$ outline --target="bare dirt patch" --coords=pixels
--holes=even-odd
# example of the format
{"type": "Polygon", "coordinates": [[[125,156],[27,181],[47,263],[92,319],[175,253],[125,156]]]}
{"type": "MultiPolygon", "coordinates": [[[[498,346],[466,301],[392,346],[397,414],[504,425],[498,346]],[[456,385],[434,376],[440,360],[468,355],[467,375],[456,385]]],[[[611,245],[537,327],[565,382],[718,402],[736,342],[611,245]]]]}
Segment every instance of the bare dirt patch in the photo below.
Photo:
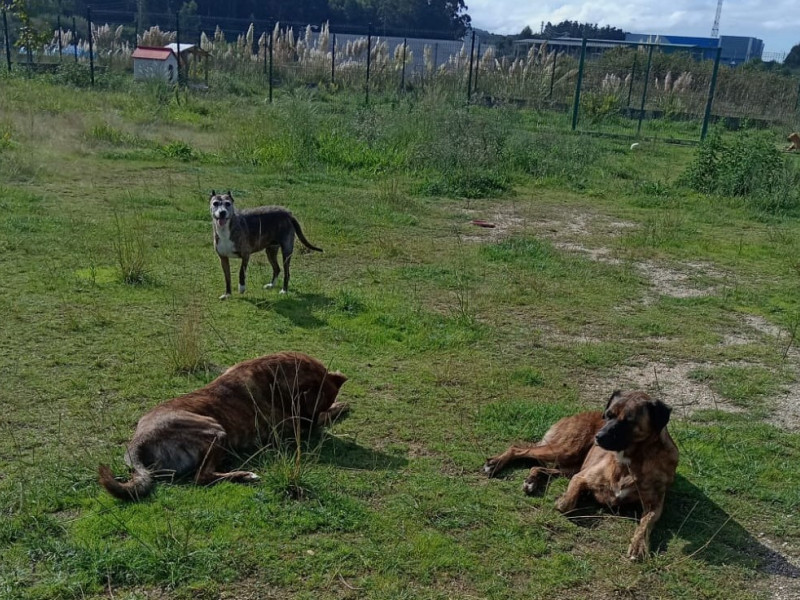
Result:
{"type": "Polygon", "coordinates": [[[595,398],[599,395],[606,396],[611,389],[635,388],[644,390],[656,397],[662,398],[673,407],[678,416],[687,417],[696,411],[709,409],[733,412],[742,412],[742,409],[728,403],[704,383],[692,380],[688,375],[695,369],[709,365],[705,363],[691,362],[668,364],[661,362],[650,362],[641,366],[623,368],[609,380],[593,382],[584,388],[595,398]]]}
{"type": "Polygon", "coordinates": [[[465,242],[495,242],[515,232],[526,228],[526,220],[515,205],[501,205],[489,211],[483,211],[472,209],[464,209],[463,211],[470,221],[475,220],[480,220],[492,225],[492,227],[482,227],[470,224],[476,232],[461,236],[465,242]]]}
{"type": "Polygon", "coordinates": [[[773,600],[794,600],[800,597],[800,548],[794,547],[788,542],[778,542],[760,534],[757,539],[762,546],[759,550],[765,563],[763,567],[768,576],[768,589],[773,600]]]}
{"type": "Polygon", "coordinates": [[[677,298],[687,298],[708,296],[716,293],[726,275],[710,264],[696,262],[682,263],[679,268],[670,267],[651,261],[644,261],[637,264],[637,268],[644,276],[650,280],[653,291],[656,295],[662,295],[677,298]],[[696,280],[701,277],[712,278],[720,283],[705,285],[696,280]]]}

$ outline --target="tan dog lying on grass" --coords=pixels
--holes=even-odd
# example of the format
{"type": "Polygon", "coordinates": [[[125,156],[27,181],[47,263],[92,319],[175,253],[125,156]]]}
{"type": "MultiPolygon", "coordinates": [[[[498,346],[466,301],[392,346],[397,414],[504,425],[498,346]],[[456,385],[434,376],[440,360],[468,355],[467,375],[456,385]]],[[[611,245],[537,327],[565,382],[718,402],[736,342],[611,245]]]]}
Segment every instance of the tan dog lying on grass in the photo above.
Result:
{"type": "Polygon", "coordinates": [[[628,550],[629,559],[640,559],[647,555],[649,544],[649,536],[654,524],[662,514],[666,489],[673,483],[678,462],[678,450],[666,429],[671,409],[661,401],[655,401],[642,391],[624,392],[614,391],[603,412],[588,412],[561,419],[548,430],[540,442],[527,446],[512,446],[505,452],[487,460],[483,470],[491,477],[515,460],[532,460],[536,463],[523,485],[523,490],[529,494],[535,493],[547,477],[560,474],[572,478],[565,493],[557,500],[556,507],[561,513],[572,511],[584,493],[591,494],[597,502],[615,508],[624,505],[642,506],[643,513],[628,550]]]}
{"type": "Polygon", "coordinates": [[[193,477],[197,484],[211,484],[219,481],[250,482],[260,479],[250,471],[219,471],[228,454],[250,452],[272,442],[282,429],[302,423],[310,425],[329,423],[348,410],[348,406],[336,401],[340,388],[347,378],[339,372],[329,372],[321,362],[305,354],[294,352],[281,352],[236,364],[203,388],[176,398],[157,406],[139,420],[134,436],[126,452],[126,463],[133,469],[128,482],[116,481],[108,465],[99,466],[99,481],[113,496],[125,500],[137,500],[152,492],[155,476],[193,477]]]}
{"type": "Polygon", "coordinates": [[[795,132],[788,135],[787,140],[791,143],[786,149],[786,151],[800,151],[800,134],[795,132]]]}

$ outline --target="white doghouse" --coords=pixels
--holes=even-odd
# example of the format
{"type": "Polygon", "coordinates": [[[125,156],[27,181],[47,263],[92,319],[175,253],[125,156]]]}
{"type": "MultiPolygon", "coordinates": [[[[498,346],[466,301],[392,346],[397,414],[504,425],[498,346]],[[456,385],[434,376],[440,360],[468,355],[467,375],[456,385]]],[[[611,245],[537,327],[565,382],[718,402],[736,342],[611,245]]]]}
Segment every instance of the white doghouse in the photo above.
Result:
{"type": "Polygon", "coordinates": [[[134,71],[134,79],[138,80],[154,78],[161,78],[170,83],[176,83],[178,76],[178,60],[175,52],[170,47],[158,47],[138,46],[132,54],[134,71]]]}

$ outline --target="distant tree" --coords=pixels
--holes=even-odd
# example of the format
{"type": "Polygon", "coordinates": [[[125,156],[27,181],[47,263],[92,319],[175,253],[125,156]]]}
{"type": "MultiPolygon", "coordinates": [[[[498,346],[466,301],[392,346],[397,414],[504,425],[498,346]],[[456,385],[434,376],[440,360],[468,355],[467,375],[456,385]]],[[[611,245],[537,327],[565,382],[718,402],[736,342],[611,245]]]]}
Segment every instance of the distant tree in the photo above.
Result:
{"type": "Polygon", "coordinates": [[[560,37],[568,37],[579,38],[586,37],[592,39],[621,40],[625,40],[625,32],[621,29],[609,26],[600,27],[596,24],[584,23],[566,20],[554,25],[549,22],[545,25],[542,36],[549,39],[560,37]]]}
{"type": "Polygon", "coordinates": [[[792,68],[796,68],[800,67],[800,43],[792,47],[789,53],[784,60],[783,64],[788,67],[792,68]]]}
{"type": "Polygon", "coordinates": [[[530,26],[525,26],[520,33],[518,37],[521,38],[530,38],[533,36],[533,32],[530,26]]]}

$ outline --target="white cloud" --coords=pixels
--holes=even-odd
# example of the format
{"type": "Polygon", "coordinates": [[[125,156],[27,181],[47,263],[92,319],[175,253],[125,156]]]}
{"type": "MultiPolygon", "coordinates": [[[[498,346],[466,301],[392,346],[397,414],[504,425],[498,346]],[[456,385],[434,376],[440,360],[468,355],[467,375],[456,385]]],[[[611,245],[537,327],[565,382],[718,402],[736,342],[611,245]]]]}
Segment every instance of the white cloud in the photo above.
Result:
{"type": "MultiPolygon", "coordinates": [[[[518,0],[467,0],[468,10],[475,26],[499,33],[518,33],[527,25],[537,32],[542,22],[556,22],[567,20],[596,23],[602,26],[609,25],[633,32],[696,36],[710,36],[717,4],[716,0],[672,0],[668,2],[654,2],[650,0],[633,0],[614,2],[597,0],[581,2],[522,2],[518,0]]],[[[764,40],[767,51],[787,51],[795,44],[800,43],[800,10],[797,0],[728,0],[723,4],[720,28],[720,34],[758,37],[764,40]]]]}

